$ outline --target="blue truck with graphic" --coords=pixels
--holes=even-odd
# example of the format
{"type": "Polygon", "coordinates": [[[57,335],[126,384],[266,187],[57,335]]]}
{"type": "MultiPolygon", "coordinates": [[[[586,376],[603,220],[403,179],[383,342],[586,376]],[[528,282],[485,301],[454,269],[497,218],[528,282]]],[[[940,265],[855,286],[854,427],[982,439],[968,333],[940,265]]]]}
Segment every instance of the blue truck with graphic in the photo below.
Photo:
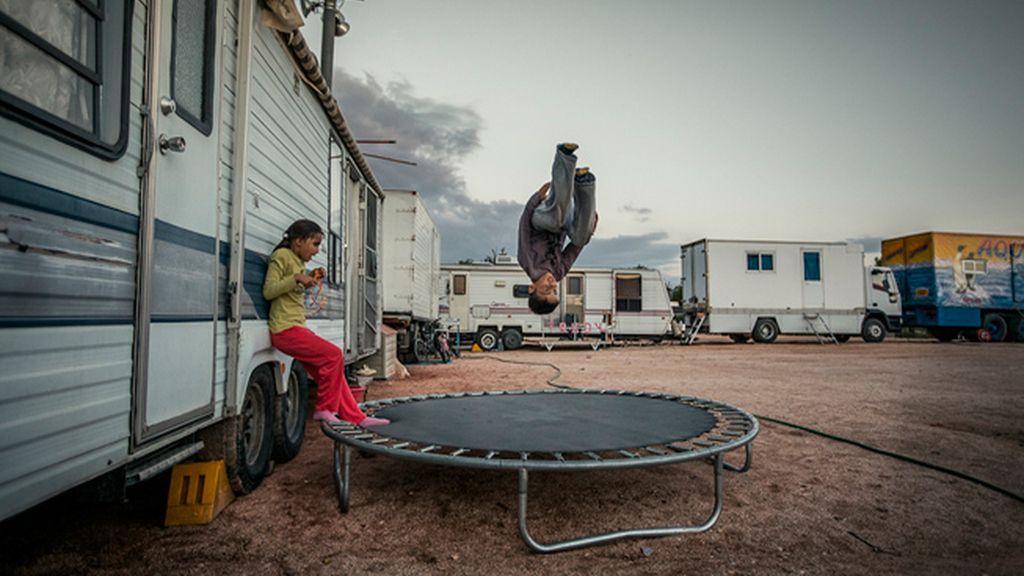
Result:
{"type": "Polygon", "coordinates": [[[881,264],[892,269],[903,301],[903,324],[907,327],[924,328],[941,341],[947,341],[960,337],[978,341],[1011,341],[1024,342],[1024,236],[927,232],[882,241],[881,264]]]}

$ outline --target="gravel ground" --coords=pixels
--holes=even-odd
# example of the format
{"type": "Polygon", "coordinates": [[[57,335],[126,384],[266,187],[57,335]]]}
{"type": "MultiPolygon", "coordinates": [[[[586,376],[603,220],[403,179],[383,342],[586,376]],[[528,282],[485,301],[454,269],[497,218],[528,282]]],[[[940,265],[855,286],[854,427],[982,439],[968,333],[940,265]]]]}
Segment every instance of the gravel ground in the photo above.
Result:
{"type": "MultiPolygon", "coordinates": [[[[624,542],[552,555],[531,554],[517,533],[515,473],[435,467],[383,457],[354,456],[351,511],[338,514],[331,475],[331,442],[310,422],[301,455],[276,469],[253,494],[238,499],[209,526],[161,527],[168,476],[135,487],[124,505],[85,504],[64,496],[0,524],[0,570],[15,574],[414,574],[594,574],[1020,574],[1024,568],[1024,503],[964,479],[762,419],[751,471],[726,475],[724,512],[715,527],[702,534],[624,542]]],[[[1024,345],[894,341],[823,346],[811,340],[785,339],[773,345],[737,345],[706,337],[693,346],[663,345],[579,351],[523,351],[465,355],[450,365],[410,366],[411,378],[371,384],[370,398],[453,391],[540,388],[555,374],[552,367],[501,362],[552,363],[561,369],[557,383],[570,386],[659,391],[722,400],[760,416],[789,421],[960,471],[1019,495],[1024,494],[1024,345]]],[[[584,473],[531,474],[530,528],[541,542],[621,528],[699,522],[710,512],[711,466],[696,462],[645,469],[584,473]]]]}

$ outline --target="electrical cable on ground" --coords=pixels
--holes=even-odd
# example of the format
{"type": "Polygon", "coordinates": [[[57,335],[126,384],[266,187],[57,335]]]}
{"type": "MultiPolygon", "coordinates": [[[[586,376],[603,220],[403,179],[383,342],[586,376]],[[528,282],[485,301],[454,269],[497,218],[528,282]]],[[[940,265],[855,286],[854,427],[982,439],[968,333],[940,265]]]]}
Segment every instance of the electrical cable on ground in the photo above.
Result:
{"type": "MultiPolygon", "coordinates": [[[[792,428],[829,439],[858,447],[868,451],[943,473],[974,483],[1020,502],[1024,503],[1024,496],[976,477],[960,471],[873,446],[862,442],[769,416],[753,414],[760,420],[778,425],[792,428]]],[[[487,359],[505,363],[549,367],[555,370],[556,375],[544,382],[550,386],[561,389],[571,390],[578,389],[568,385],[554,383],[563,373],[558,366],[547,362],[532,362],[511,360],[487,356],[465,356],[471,359],[487,359]]]]}

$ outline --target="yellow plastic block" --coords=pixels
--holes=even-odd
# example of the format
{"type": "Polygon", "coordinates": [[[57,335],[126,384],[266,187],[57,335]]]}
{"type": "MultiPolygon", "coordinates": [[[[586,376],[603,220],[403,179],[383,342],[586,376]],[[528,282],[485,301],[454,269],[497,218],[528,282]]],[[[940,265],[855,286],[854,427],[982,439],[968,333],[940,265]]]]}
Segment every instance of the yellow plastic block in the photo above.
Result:
{"type": "Polygon", "coordinates": [[[234,500],[234,495],[227,478],[225,465],[223,460],[201,462],[175,465],[172,471],[172,476],[168,496],[165,526],[204,524],[210,523],[224,508],[234,500]]]}
{"type": "Polygon", "coordinates": [[[474,343],[471,349],[471,352],[482,352],[482,350],[480,346],[478,344],[474,343]]]}

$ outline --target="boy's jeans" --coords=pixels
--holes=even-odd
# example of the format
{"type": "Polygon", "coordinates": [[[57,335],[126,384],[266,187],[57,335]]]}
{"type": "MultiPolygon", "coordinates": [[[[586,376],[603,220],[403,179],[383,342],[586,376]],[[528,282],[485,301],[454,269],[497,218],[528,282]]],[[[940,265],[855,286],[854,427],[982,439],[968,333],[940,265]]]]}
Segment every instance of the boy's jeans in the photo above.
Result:
{"type": "Polygon", "coordinates": [[[531,220],[533,227],[555,233],[565,230],[571,242],[580,247],[585,246],[590,240],[596,224],[596,180],[591,179],[579,183],[574,179],[577,157],[557,149],[552,169],[551,187],[546,198],[536,209],[531,220]]]}

